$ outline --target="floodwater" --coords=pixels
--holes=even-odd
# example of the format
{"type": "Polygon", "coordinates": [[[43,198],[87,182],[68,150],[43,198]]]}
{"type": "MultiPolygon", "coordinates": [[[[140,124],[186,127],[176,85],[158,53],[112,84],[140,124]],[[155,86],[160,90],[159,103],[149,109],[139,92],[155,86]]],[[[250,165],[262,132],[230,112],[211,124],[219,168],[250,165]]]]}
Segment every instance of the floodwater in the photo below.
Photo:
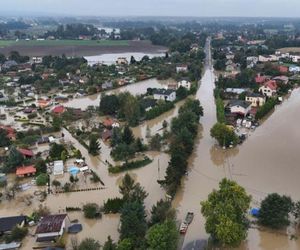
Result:
{"type": "Polygon", "coordinates": [[[151,78],[153,79],[150,79],[131,84],[127,85],[121,87],[116,89],[103,92],[92,95],[87,96],[80,98],[76,98],[69,101],[63,104],[64,105],[68,107],[75,108],[80,108],[83,110],[87,109],[88,106],[99,106],[100,100],[103,93],[110,95],[111,94],[117,94],[119,93],[128,91],[129,92],[133,95],[138,95],[146,93],[148,88],[166,88],[168,83],[172,82],[174,81],[170,80],[160,81],[155,78],[151,78]]]}
{"type": "Polygon", "coordinates": [[[165,53],[160,52],[158,53],[147,53],[133,52],[131,53],[115,53],[99,55],[94,56],[90,56],[84,57],[88,62],[88,64],[92,66],[92,65],[102,63],[100,64],[110,65],[115,64],[117,60],[119,57],[123,57],[127,59],[127,60],[129,63],[132,55],[134,57],[136,61],[140,61],[144,56],[148,56],[151,59],[155,57],[161,57],[165,56],[165,53]]]}
{"type": "MultiPolygon", "coordinates": [[[[300,143],[300,133],[299,129],[300,117],[299,113],[300,101],[300,89],[294,90],[290,97],[277,107],[275,112],[259,127],[252,133],[244,144],[234,149],[224,150],[216,146],[214,141],[210,136],[210,129],[216,121],[216,111],[213,94],[215,76],[211,64],[211,56],[208,52],[205,74],[202,79],[201,84],[196,96],[200,101],[204,109],[204,115],[201,119],[201,125],[194,152],[190,159],[189,175],[182,180],[182,187],[177,194],[172,204],[178,210],[178,219],[183,219],[188,211],[193,211],[195,215],[194,221],[190,226],[184,240],[183,249],[202,249],[208,236],[205,230],[205,220],[201,214],[200,201],[207,199],[208,195],[214,188],[218,188],[218,184],[221,179],[226,177],[237,181],[253,198],[252,206],[258,206],[260,201],[269,193],[276,192],[289,195],[296,200],[300,200],[299,185],[300,168],[298,163],[300,159],[299,149],[300,143]]],[[[255,229],[250,229],[247,240],[239,249],[300,249],[300,240],[290,240],[287,235],[268,231],[259,231],[255,229]]],[[[210,51],[208,43],[206,52],[210,51]]]]}

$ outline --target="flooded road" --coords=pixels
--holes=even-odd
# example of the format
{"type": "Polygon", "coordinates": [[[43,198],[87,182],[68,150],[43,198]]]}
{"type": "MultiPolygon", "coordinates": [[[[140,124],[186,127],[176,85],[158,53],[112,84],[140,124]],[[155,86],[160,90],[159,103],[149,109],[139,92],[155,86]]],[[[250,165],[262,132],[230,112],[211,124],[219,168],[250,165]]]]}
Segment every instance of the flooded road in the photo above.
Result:
{"type": "Polygon", "coordinates": [[[166,88],[169,82],[173,82],[172,80],[160,81],[155,78],[154,78],[146,80],[135,83],[134,83],[112,90],[107,91],[79,98],[72,99],[64,104],[63,105],[68,107],[75,108],[80,108],[84,110],[89,106],[99,106],[101,95],[104,93],[108,95],[112,94],[116,94],[127,91],[131,93],[133,95],[138,95],[146,93],[148,88],[166,88]]]}
{"type": "MultiPolygon", "coordinates": [[[[253,198],[252,206],[258,206],[260,201],[269,193],[276,192],[289,195],[296,200],[300,199],[299,187],[300,167],[299,169],[300,156],[299,152],[300,140],[299,126],[300,122],[300,89],[294,90],[290,97],[277,107],[274,113],[259,127],[254,131],[243,145],[234,149],[224,150],[216,146],[214,141],[210,136],[210,129],[216,121],[216,111],[213,94],[215,76],[211,64],[211,54],[207,53],[206,69],[196,96],[200,101],[204,109],[204,115],[201,119],[201,125],[198,139],[197,139],[194,152],[190,159],[189,175],[183,179],[182,186],[174,200],[173,205],[178,210],[178,219],[183,219],[188,211],[192,211],[196,214],[194,220],[189,228],[185,238],[183,249],[202,249],[208,237],[204,227],[205,221],[200,211],[200,201],[207,199],[209,193],[218,186],[219,181],[225,177],[237,181],[253,198]]],[[[300,249],[300,241],[290,239],[284,233],[280,234],[272,232],[249,229],[247,241],[239,249],[300,249]]],[[[209,51],[209,45],[205,48],[209,51]]]]}

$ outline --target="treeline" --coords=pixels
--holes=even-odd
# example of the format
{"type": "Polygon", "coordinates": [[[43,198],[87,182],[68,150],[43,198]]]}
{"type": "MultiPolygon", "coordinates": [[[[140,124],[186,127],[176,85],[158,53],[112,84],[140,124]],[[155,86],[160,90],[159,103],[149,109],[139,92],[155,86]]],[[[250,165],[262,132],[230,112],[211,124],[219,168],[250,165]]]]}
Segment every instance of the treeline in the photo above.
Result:
{"type": "Polygon", "coordinates": [[[214,91],[215,100],[216,104],[217,120],[220,123],[225,123],[225,112],[224,103],[220,95],[220,91],[217,87],[214,91]]]}
{"type": "Polygon", "coordinates": [[[171,203],[168,201],[159,200],[152,208],[150,215],[150,219],[147,222],[147,219],[144,201],[148,194],[140,184],[135,182],[130,176],[129,174],[126,174],[123,179],[119,189],[122,198],[108,199],[104,204],[103,210],[108,213],[121,213],[120,224],[120,239],[118,243],[114,243],[109,237],[105,243],[103,249],[117,250],[118,249],[161,249],[176,250],[179,235],[175,221],[175,212],[171,207],[171,203]]]}
{"type": "Polygon", "coordinates": [[[57,39],[78,39],[80,35],[81,36],[94,36],[94,35],[99,33],[98,29],[92,25],[79,23],[72,23],[74,24],[60,25],[59,25],[55,31],[49,31],[45,33],[44,37],[46,38],[50,36],[52,36],[57,39]]]}
{"type": "Polygon", "coordinates": [[[278,100],[275,98],[269,98],[264,105],[259,108],[256,114],[255,118],[257,119],[261,119],[266,115],[278,104],[278,100]]]}
{"type": "Polygon", "coordinates": [[[196,138],[198,131],[199,117],[203,115],[203,109],[201,106],[199,101],[197,100],[188,99],[183,106],[179,109],[179,113],[178,117],[172,119],[171,126],[171,136],[172,134],[170,149],[171,159],[167,168],[166,173],[165,180],[158,182],[165,187],[169,195],[174,196],[177,190],[180,185],[182,176],[186,173],[187,168],[188,164],[188,158],[193,151],[194,143],[194,139],[196,138]]]}

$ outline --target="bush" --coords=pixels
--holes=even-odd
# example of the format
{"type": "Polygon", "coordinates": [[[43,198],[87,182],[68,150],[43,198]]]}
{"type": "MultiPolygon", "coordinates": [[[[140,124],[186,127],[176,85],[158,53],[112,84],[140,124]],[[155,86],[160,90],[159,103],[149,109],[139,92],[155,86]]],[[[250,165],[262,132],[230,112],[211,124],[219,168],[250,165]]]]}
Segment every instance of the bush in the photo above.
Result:
{"type": "Polygon", "coordinates": [[[17,227],[14,227],[11,233],[11,240],[14,241],[20,241],[27,235],[28,231],[28,229],[24,227],[23,228],[21,227],[15,226],[17,227]]]}
{"type": "Polygon", "coordinates": [[[48,180],[48,175],[43,173],[43,174],[38,175],[36,179],[36,185],[39,186],[45,186],[47,184],[48,180]]]}
{"type": "Polygon", "coordinates": [[[222,123],[216,123],[211,129],[210,133],[212,137],[216,139],[218,142],[220,146],[225,146],[227,147],[231,145],[236,145],[238,141],[238,138],[234,131],[231,128],[226,125],[222,123]]]}
{"type": "Polygon", "coordinates": [[[104,213],[119,213],[122,207],[123,207],[124,201],[122,198],[112,198],[114,199],[109,199],[104,203],[103,210],[104,213]]]}
{"type": "Polygon", "coordinates": [[[163,102],[154,107],[150,110],[146,112],[145,117],[146,120],[150,120],[155,118],[168,111],[174,108],[175,106],[173,102],[163,102]]]}
{"type": "Polygon", "coordinates": [[[271,99],[268,99],[266,103],[258,109],[258,110],[255,117],[257,119],[261,119],[266,115],[278,104],[278,100],[274,98],[269,98],[271,99]]]}
{"type": "Polygon", "coordinates": [[[101,218],[102,215],[101,215],[99,206],[95,203],[88,203],[83,206],[84,217],[85,215],[85,217],[90,219],[97,218],[101,218]]]}
{"type": "Polygon", "coordinates": [[[109,170],[110,173],[118,173],[126,171],[133,169],[139,168],[147,165],[151,163],[153,161],[150,158],[146,157],[142,160],[139,160],[131,162],[124,163],[124,164],[120,166],[116,166],[114,167],[110,166],[108,170],[109,170]]]}

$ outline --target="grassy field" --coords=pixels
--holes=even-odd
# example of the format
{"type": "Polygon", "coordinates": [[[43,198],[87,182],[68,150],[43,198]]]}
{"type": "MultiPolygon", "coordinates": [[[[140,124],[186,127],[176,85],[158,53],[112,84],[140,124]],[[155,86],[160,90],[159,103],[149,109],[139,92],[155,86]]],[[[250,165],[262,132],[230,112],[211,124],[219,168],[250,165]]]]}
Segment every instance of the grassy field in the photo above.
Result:
{"type": "Polygon", "coordinates": [[[22,40],[17,41],[11,40],[0,40],[0,47],[19,46],[49,46],[129,46],[129,42],[125,40],[102,40],[98,41],[94,40],[45,40],[41,41],[33,40],[28,41],[22,40]]]}

